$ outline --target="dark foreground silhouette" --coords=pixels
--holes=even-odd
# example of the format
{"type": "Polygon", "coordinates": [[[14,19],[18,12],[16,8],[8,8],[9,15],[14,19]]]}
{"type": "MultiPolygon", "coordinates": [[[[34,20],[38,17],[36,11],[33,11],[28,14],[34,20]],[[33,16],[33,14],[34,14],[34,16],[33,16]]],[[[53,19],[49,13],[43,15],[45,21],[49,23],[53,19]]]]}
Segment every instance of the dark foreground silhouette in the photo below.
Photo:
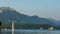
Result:
{"type": "MultiPolygon", "coordinates": [[[[1,26],[0,28],[0,34],[1,34],[1,26]]],[[[1,25],[1,20],[0,22],[0,27],[1,25]]]]}

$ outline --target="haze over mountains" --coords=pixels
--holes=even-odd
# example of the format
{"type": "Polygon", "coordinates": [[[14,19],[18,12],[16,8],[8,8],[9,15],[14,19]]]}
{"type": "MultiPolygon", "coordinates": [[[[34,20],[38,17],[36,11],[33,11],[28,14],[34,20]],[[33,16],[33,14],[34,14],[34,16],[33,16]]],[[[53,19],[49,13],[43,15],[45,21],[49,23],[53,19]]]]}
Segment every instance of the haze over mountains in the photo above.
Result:
{"type": "MultiPolygon", "coordinates": [[[[15,27],[18,28],[28,28],[29,27],[33,28],[34,26],[35,29],[35,27],[37,28],[42,27],[40,26],[46,24],[44,25],[54,26],[55,27],[60,26],[60,24],[59,26],[57,22],[59,21],[52,20],[54,19],[44,18],[38,17],[37,15],[31,16],[25,15],[18,12],[12,8],[8,7],[1,7],[0,10],[0,21],[2,21],[2,25],[4,26],[8,26],[6,25],[11,26],[12,22],[13,19],[15,22],[15,27]],[[56,26],[56,24],[57,24],[57,25],[56,26]],[[33,27],[32,27],[32,26],[33,26],[33,27]]],[[[59,23],[60,23],[60,22],[59,22],[59,23]]]]}
{"type": "Polygon", "coordinates": [[[56,23],[54,24],[58,27],[60,27],[60,21],[59,20],[55,20],[52,18],[47,18],[48,20],[54,23],[56,23]]]}

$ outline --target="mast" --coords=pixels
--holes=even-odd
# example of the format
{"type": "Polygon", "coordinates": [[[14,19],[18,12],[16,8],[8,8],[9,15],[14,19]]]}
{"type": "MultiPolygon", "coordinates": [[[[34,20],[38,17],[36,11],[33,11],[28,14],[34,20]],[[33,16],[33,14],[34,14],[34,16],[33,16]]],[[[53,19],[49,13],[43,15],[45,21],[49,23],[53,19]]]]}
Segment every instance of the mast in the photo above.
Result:
{"type": "Polygon", "coordinates": [[[14,19],[12,22],[12,34],[14,34],[14,19]]]}

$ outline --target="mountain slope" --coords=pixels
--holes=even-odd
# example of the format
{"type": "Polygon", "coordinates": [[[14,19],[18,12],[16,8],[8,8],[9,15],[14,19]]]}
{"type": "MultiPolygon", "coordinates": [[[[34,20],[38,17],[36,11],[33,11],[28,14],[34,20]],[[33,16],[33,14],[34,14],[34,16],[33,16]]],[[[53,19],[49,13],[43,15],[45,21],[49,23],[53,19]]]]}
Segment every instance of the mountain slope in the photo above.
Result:
{"type": "Polygon", "coordinates": [[[10,26],[11,26],[12,19],[13,20],[17,21],[15,23],[15,25],[21,26],[22,23],[22,25],[27,24],[31,24],[29,25],[34,24],[46,24],[54,26],[55,24],[54,23],[50,21],[45,18],[41,18],[35,15],[36,16],[31,16],[25,15],[20,13],[15,10],[11,9],[13,8],[5,7],[1,7],[3,8],[0,8],[1,13],[0,14],[0,21],[4,22],[2,24],[6,25],[6,24],[10,26]]]}
{"type": "Polygon", "coordinates": [[[48,20],[56,24],[55,25],[59,30],[60,28],[60,21],[59,20],[55,20],[51,18],[47,18],[48,20]]]}

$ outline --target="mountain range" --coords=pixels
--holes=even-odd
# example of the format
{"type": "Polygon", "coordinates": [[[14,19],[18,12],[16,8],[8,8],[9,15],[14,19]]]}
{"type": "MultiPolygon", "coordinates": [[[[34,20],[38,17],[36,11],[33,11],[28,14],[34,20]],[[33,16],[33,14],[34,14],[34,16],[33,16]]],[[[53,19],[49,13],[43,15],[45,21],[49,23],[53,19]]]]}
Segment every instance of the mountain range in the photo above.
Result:
{"type": "Polygon", "coordinates": [[[54,25],[59,28],[60,26],[60,20],[55,20],[52,18],[47,18],[48,20],[56,24],[54,25]]]}
{"type": "Polygon", "coordinates": [[[24,27],[27,28],[27,26],[31,27],[32,26],[41,27],[41,25],[48,25],[56,27],[56,23],[54,22],[59,22],[52,19],[46,18],[42,18],[36,15],[32,16],[27,15],[23,14],[20,13],[12,8],[8,7],[0,7],[0,21],[1,21],[3,26],[8,26],[6,25],[11,26],[13,19],[15,22],[15,26],[16,28],[20,28],[24,27]],[[35,25],[32,25],[33,24],[35,25]]]}

